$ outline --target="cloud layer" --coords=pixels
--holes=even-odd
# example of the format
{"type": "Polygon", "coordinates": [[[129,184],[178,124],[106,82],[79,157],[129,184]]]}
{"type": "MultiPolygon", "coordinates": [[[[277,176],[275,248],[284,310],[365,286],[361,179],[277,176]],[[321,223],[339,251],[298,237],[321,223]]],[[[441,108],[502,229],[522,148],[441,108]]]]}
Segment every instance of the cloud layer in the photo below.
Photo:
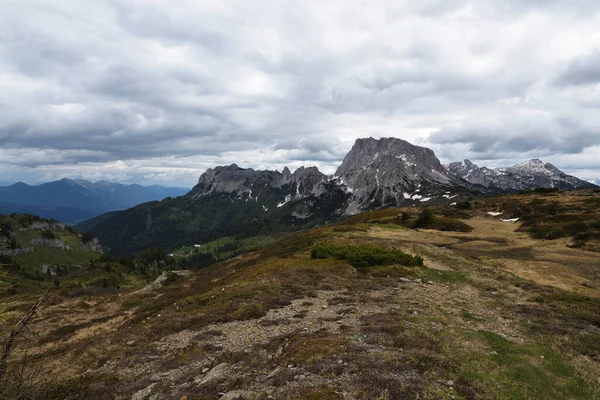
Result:
{"type": "Polygon", "coordinates": [[[69,176],[191,186],[204,168],[232,162],[261,169],[314,164],[331,173],[357,137],[395,136],[433,148],[443,161],[470,158],[492,165],[505,165],[531,157],[540,157],[587,179],[600,179],[600,159],[591,155],[600,145],[600,2],[587,0],[410,1],[356,0],[319,1],[227,0],[211,1],[171,0],[65,0],[59,2],[24,0],[0,3],[0,180],[45,180],[69,176]]]}

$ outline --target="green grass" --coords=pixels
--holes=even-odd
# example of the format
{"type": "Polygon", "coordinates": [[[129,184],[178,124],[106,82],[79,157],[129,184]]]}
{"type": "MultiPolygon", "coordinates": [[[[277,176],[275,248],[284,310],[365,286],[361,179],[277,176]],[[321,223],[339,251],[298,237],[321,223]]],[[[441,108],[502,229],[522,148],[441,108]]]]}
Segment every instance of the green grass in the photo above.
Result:
{"type": "Polygon", "coordinates": [[[171,252],[177,260],[185,259],[195,254],[205,254],[212,255],[216,260],[221,261],[229,259],[239,254],[256,251],[276,241],[278,236],[257,236],[244,239],[237,239],[233,237],[224,237],[205,243],[198,243],[202,247],[188,246],[184,246],[176,249],[171,252]]]}
{"type": "Polygon", "coordinates": [[[70,247],[70,250],[47,246],[31,245],[30,241],[34,239],[42,239],[42,231],[38,230],[26,230],[24,231],[17,231],[16,236],[17,242],[22,248],[35,247],[34,252],[26,253],[13,258],[19,262],[22,269],[29,271],[41,271],[42,265],[54,265],[58,264],[65,265],[85,265],[89,263],[91,259],[99,256],[99,253],[93,251],[83,247],[81,244],[79,235],[65,230],[56,230],[50,231],[57,239],[63,242],[70,247]]]}
{"type": "Polygon", "coordinates": [[[47,247],[38,247],[34,252],[28,253],[15,257],[19,262],[22,267],[31,270],[41,271],[42,265],[54,265],[58,264],[65,265],[81,265],[88,264],[91,259],[99,256],[99,254],[91,251],[79,248],[73,248],[69,250],[47,247]]]}
{"type": "Polygon", "coordinates": [[[567,399],[595,399],[599,392],[581,377],[566,356],[556,353],[552,349],[535,343],[531,344],[521,344],[513,342],[496,333],[487,331],[467,332],[470,342],[479,342],[490,350],[486,353],[470,353],[462,363],[460,374],[460,379],[472,382],[489,394],[485,398],[500,399],[554,399],[558,400],[567,399]]]}

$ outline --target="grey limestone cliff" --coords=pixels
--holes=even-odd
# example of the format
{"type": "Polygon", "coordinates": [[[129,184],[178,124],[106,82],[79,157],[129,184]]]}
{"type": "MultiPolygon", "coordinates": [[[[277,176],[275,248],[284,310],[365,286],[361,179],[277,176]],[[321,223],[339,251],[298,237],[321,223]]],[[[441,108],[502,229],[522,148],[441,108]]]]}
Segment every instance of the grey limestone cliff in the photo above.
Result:
{"type": "Polygon", "coordinates": [[[338,184],[343,186],[351,194],[346,213],[352,214],[366,209],[397,205],[421,204],[429,202],[434,198],[447,199],[470,186],[467,182],[448,172],[430,149],[413,145],[406,141],[395,138],[382,138],[378,140],[371,138],[366,139],[358,139],[339,167],[335,175],[338,184]]]}

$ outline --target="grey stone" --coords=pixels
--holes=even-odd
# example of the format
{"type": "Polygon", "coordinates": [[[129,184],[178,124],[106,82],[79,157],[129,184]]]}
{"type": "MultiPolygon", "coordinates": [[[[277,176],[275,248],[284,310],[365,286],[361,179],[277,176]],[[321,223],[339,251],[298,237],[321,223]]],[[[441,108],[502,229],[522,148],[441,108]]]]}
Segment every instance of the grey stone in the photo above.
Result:
{"type": "Polygon", "coordinates": [[[219,399],[220,400],[252,400],[257,398],[257,394],[255,392],[249,391],[239,390],[235,390],[223,394],[219,399]]]}
{"type": "Polygon", "coordinates": [[[158,383],[153,383],[147,387],[133,394],[131,400],[143,400],[147,398],[151,393],[154,387],[158,383]]]}
{"type": "Polygon", "coordinates": [[[232,366],[228,363],[221,363],[208,372],[204,377],[198,377],[193,381],[201,386],[210,383],[214,382],[218,382],[224,379],[228,373],[232,366]]]}

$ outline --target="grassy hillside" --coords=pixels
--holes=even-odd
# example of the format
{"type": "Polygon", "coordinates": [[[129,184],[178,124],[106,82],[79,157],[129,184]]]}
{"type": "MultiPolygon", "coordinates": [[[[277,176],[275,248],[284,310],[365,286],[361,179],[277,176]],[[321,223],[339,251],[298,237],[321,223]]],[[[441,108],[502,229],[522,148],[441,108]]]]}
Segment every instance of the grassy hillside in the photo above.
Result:
{"type": "Polygon", "coordinates": [[[155,278],[165,270],[177,268],[175,261],[168,258],[164,252],[153,250],[143,252],[130,259],[116,260],[103,254],[97,239],[85,234],[80,234],[70,227],[54,220],[50,220],[27,214],[0,215],[0,299],[14,301],[18,304],[25,303],[36,295],[36,291],[54,281],[59,283],[57,291],[61,296],[76,297],[92,293],[114,293],[136,289],[155,278]]]}
{"type": "MultiPolygon", "coordinates": [[[[194,272],[190,277],[170,277],[161,288],[150,291],[108,296],[89,295],[73,299],[57,294],[43,306],[43,317],[30,326],[31,340],[22,339],[10,362],[10,379],[4,380],[4,396],[86,399],[142,398],[189,399],[483,399],[595,399],[600,397],[600,266],[597,253],[578,245],[576,235],[544,240],[529,230],[527,220],[556,202],[558,209],[583,214],[598,194],[588,193],[530,194],[472,201],[457,208],[432,208],[429,216],[416,209],[389,209],[356,215],[341,223],[289,236],[254,252],[194,272]],[[526,221],[503,222],[519,217],[526,221]]],[[[5,308],[2,317],[8,326],[23,314],[25,307],[5,308]]],[[[595,246],[593,237],[585,246],[595,246]]]]}
{"type": "Polygon", "coordinates": [[[91,232],[99,238],[109,254],[116,256],[130,255],[150,247],[160,247],[171,252],[182,246],[191,246],[195,244],[208,242],[224,237],[233,237],[238,240],[314,227],[329,221],[347,196],[339,189],[331,192],[340,199],[324,199],[311,196],[294,203],[278,207],[281,197],[276,190],[261,193],[260,202],[255,199],[242,199],[226,195],[212,195],[195,198],[193,192],[188,195],[156,202],[145,203],[130,209],[101,216],[81,223],[76,226],[78,230],[91,232]]]}
{"type": "Polygon", "coordinates": [[[12,214],[8,216],[0,214],[0,252],[10,256],[19,266],[20,272],[32,278],[38,276],[41,280],[45,277],[43,266],[55,266],[61,264],[70,270],[78,266],[88,264],[90,260],[100,255],[101,248],[93,246],[91,242],[86,243],[82,240],[83,236],[67,225],[62,224],[57,221],[45,219],[29,214],[12,214]]]}

